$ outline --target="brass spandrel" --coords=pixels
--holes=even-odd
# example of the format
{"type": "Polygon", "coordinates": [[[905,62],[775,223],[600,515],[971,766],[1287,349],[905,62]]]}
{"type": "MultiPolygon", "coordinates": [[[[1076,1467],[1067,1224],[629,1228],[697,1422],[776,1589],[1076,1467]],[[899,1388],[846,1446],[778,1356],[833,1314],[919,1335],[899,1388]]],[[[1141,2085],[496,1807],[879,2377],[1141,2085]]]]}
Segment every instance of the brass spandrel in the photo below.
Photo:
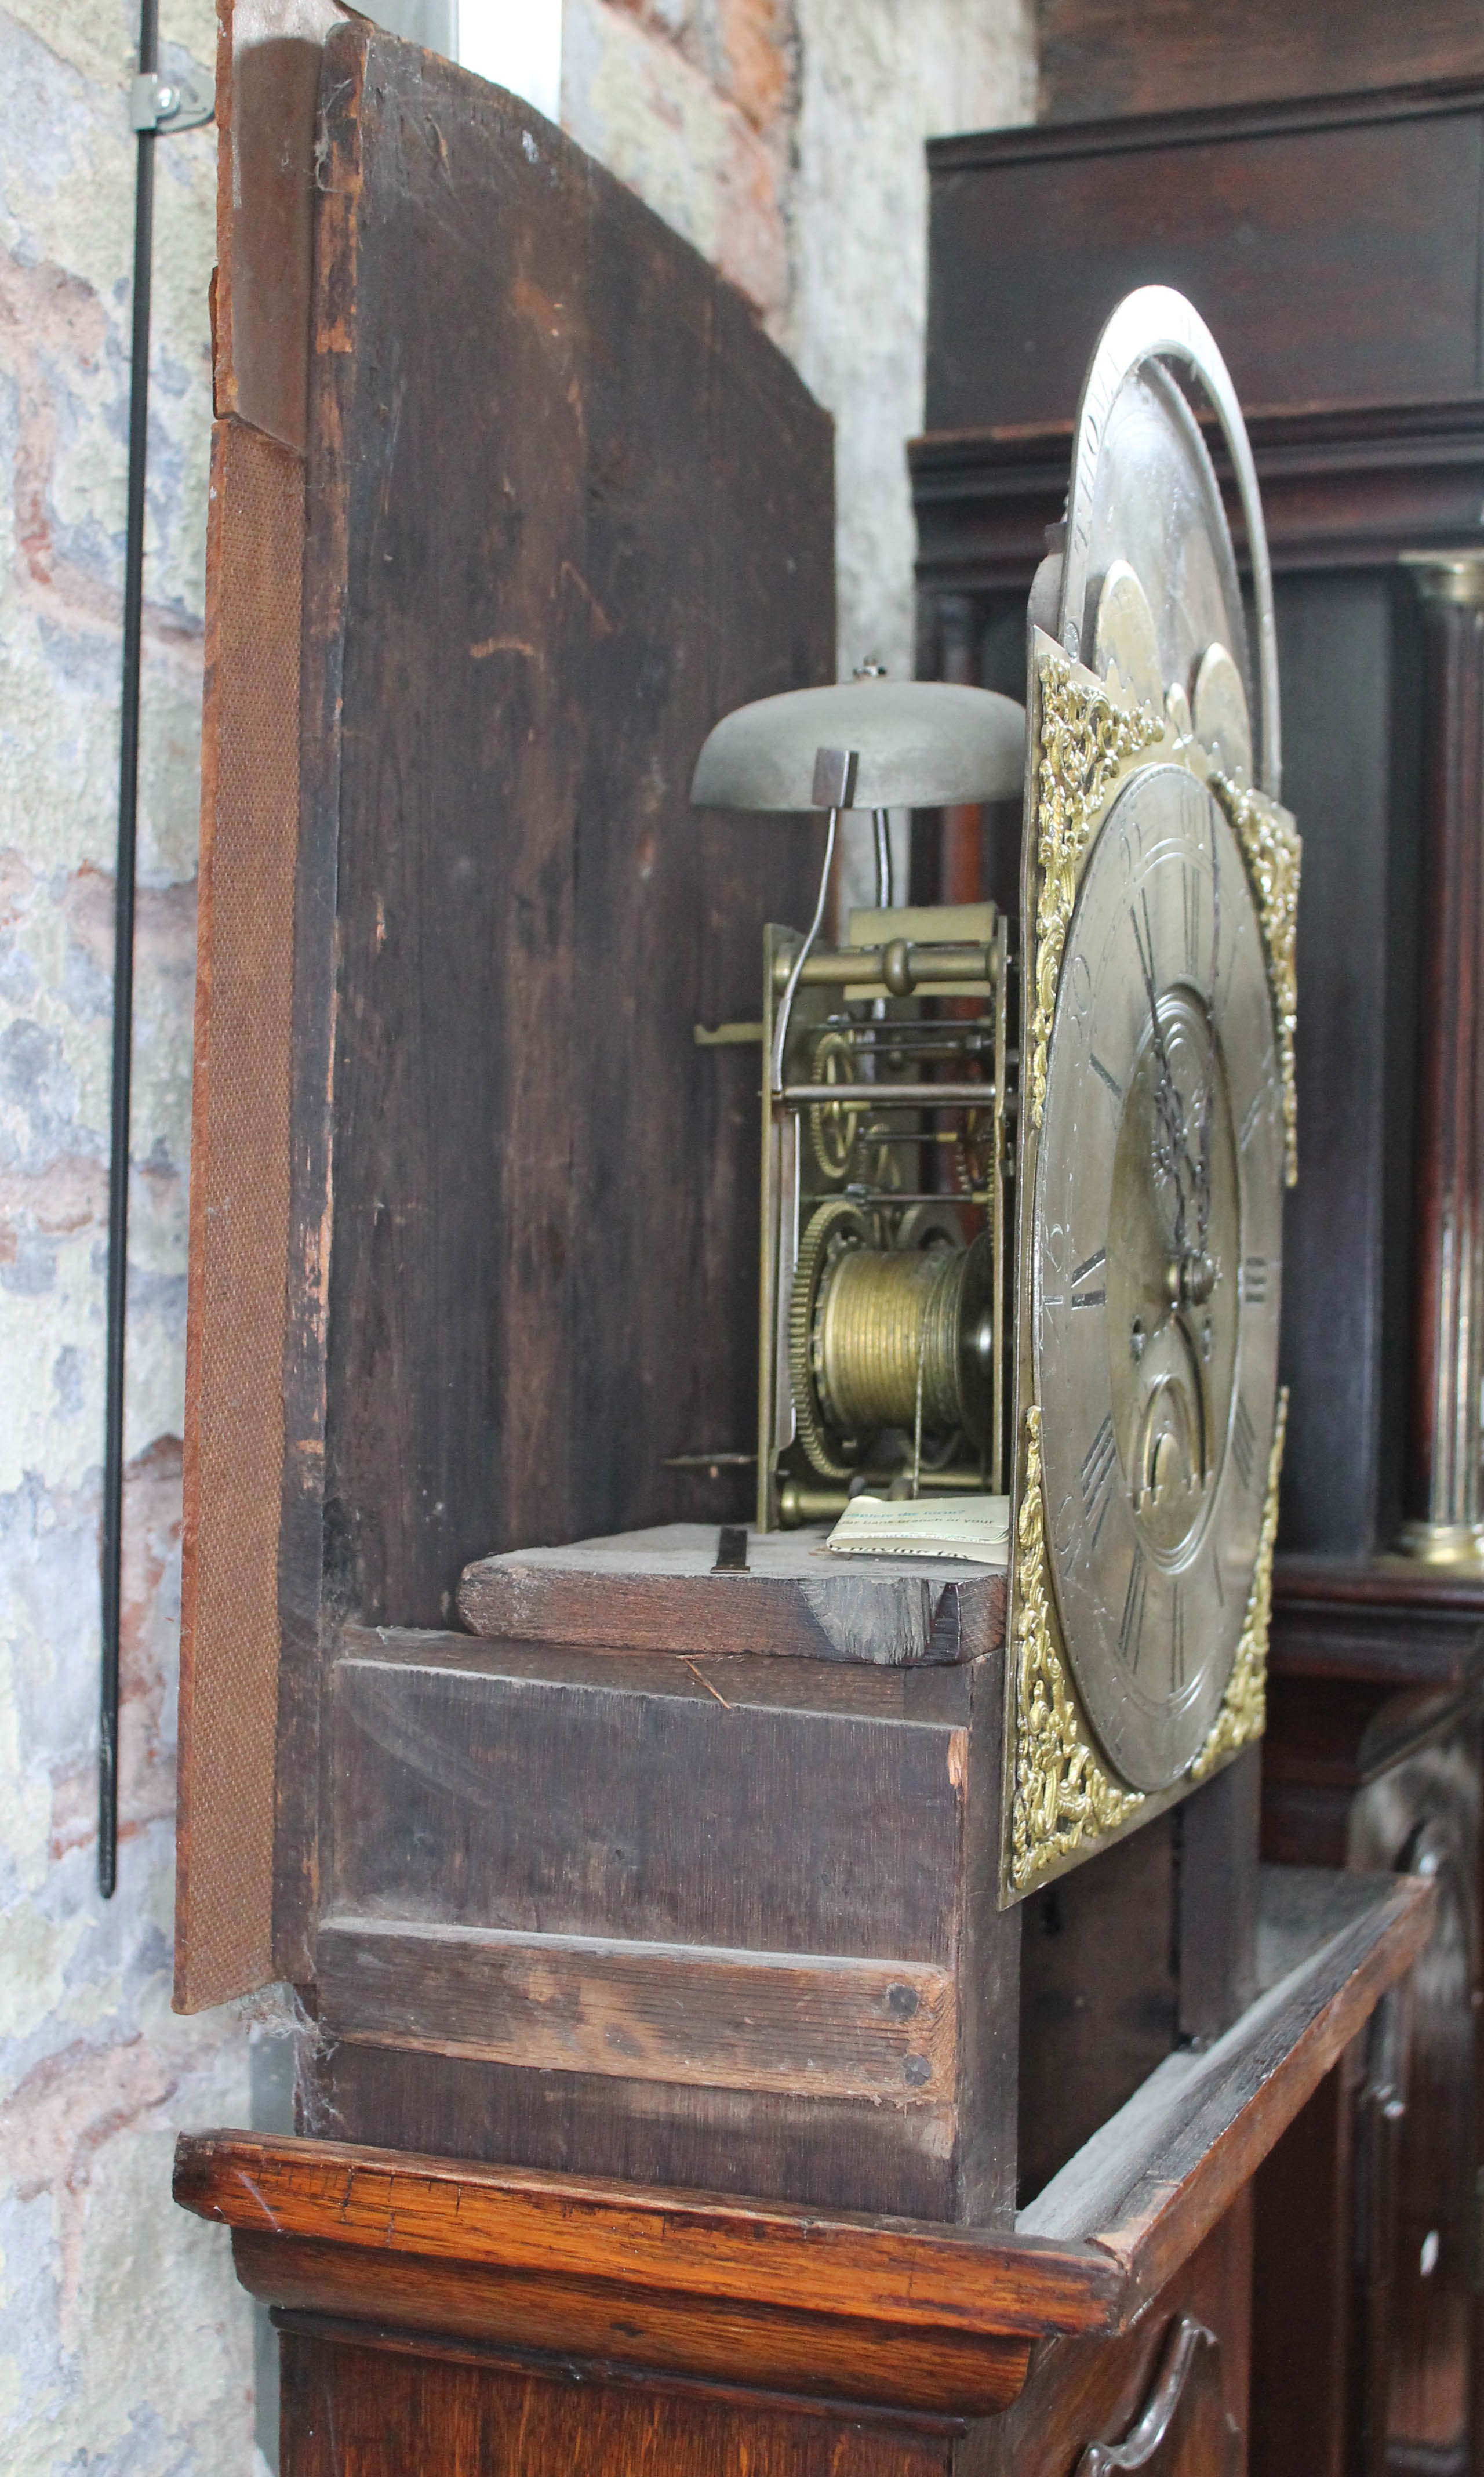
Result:
{"type": "Polygon", "coordinates": [[[1029,1056],[1024,1084],[1031,1127],[1040,1129],[1045,1104],[1048,1051],[1067,931],[1076,903],[1078,865],[1109,793],[1128,761],[1164,737],[1164,718],[1146,709],[1122,710],[1087,674],[1078,674],[1064,657],[1048,651],[1040,659],[1041,725],[1036,818],[1039,871],[1029,1056]]]}
{"type": "Polygon", "coordinates": [[[1294,1187],[1298,1177],[1296,1053],[1297,997],[1296,938],[1302,842],[1288,813],[1259,793],[1241,789],[1218,772],[1209,781],[1240,841],[1259,902],[1277,1034],[1285,1137],[1285,1184],[1294,1187]]]}

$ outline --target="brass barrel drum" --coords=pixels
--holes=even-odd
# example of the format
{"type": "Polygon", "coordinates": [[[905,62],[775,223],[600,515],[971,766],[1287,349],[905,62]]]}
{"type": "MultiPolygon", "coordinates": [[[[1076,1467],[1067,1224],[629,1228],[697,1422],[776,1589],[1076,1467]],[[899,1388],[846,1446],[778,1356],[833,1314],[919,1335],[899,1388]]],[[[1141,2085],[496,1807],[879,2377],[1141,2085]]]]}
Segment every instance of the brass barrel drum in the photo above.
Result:
{"type": "Polygon", "coordinates": [[[845,1479],[866,1460],[869,1446],[884,1430],[903,1431],[930,1462],[960,1437],[982,1452],[991,1430],[995,1335],[992,1312],[993,1257],[987,1234],[965,1245],[953,1212],[919,1207],[902,1214],[891,1237],[882,1234],[882,1217],[846,1198],[834,1198],[816,1211],[801,1245],[790,1317],[790,1368],[800,1438],[812,1467],[824,1478],[845,1479]]]}

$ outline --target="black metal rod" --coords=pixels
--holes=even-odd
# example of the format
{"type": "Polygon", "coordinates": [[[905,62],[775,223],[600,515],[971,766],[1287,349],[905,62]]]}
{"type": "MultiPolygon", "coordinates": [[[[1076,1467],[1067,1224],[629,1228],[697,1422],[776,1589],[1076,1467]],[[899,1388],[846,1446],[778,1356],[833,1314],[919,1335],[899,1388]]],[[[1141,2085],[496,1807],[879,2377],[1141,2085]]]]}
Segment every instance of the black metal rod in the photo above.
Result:
{"type": "MultiPolygon", "coordinates": [[[[142,129],[137,136],[129,448],[125,562],[117,858],[116,864],[104,1478],[101,1534],[102,1661],[100,1708],[98,1881],[105,1899],[114,1894],[117,1867],[118,1745],[125,1356],[135,912],[152,254],[155,132],[142,129]]],[[[158,69],[158,0],[141,0],[137,70],[142,76],[158,69]]]]}

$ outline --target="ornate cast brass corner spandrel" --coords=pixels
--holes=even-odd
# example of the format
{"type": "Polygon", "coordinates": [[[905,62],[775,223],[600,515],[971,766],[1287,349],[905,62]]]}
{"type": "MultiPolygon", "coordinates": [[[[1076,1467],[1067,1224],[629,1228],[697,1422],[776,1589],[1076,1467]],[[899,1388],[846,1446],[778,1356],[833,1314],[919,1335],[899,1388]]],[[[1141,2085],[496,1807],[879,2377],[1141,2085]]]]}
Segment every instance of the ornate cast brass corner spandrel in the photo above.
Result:
{"type": "Polygon", "coordinates": [[[1210,782],[1241,844],[1260,908],[1277,1034],[1285,1133],[1285,1184],[1297,1184],[1297,1103],[1295,1047],[1297,1013],[1296,938],[1302,842],[1287,813],[1255,792],[1239,788],[1222,774],[1213,773],[1210,782]]]}
{"type": "Polygon", "coordinates": [[[1100,684],[1076,673],[1064,656],[1049,651],[1039,658],[1040,717],[1036,824],[1040,876],[1037,901],[1033,1004],[1026,1082],[1031,1125],[1039,1129],[1044,1113],[1048,1052],[1066,936],[1076,901],[1078,865],[1103,800],[1125,763],[1164,736],[1165,717],[1142,707],[1126,711],[1116,705],[1100,684]]]}
{"type": "Polygon", "coordinates": [[[1288,1412],[1288,1388],[1281,1389],[1278,1397],[1257,1556],[1244,1623],[1223,1702],[1209,1735],[1191,1768],[1190,1777],[1197,1782],[1207,1777],[1218,1765],[1263,1734],[1266,1716],[1266,1680],[1271,1611],[1272,1572],[1278,1515],[1279,1487],[1288,1412]]]}
{"type": "Polygon", "coordinates": [[[1109,1777],[1093,1753],[1066,1674],[1051,1620],[1042,1483],[1039,1407],[1026,1410],[1025,1475],[1017,1525],[1016,1564],[1017,1603],[1014,1642],[1017,1680],[1010,1874],[1015,1892],[1023,1893],[1081,1845],[1124,1825],[1145,1802],[1144,1793],[1124,1788],[1109,1777]]]}

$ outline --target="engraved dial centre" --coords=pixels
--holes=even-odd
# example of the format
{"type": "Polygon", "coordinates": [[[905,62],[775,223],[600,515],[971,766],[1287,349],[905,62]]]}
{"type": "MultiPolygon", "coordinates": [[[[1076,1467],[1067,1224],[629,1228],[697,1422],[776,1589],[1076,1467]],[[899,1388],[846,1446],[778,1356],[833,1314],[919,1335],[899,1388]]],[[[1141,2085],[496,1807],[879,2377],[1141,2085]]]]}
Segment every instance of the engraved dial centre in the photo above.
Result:
{"type": "Polygon", "coordinates": [[[1228,1425],[1237,1354],[1236,1268],[1240,1259],[1238,1173],[1227,1088],[1203,1007],[1190,990],[1176,987],[1159,1000],[1159,1042],[1150,1027],[1136,1060],[1124,1100],[1112,1168],[1104,1326],[1115,1439],[1140,1539],[1151,1557],[1174,1567],[1192,1555],[1208,1517],[1228,1425]],[[1161,1124],[1162,1085],[1177,1103],[1177,1136],[1161,1124]]]}

